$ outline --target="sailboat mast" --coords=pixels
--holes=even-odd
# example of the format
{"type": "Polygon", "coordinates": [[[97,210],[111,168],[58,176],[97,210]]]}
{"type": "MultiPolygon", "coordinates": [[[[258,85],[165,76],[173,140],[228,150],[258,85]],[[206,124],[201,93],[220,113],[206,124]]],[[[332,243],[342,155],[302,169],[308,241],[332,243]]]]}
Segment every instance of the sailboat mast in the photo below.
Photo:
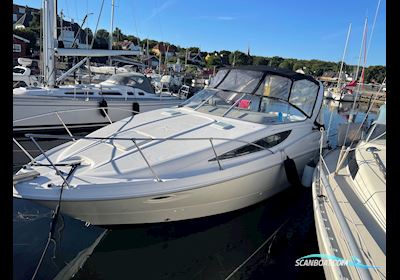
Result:
{"type": "MultiPolygon", "coordinates": [[[[109,37],[109,50],[112,50],[113,36],[113,30],[114,14],[114,10],[115,2],[116,1],[112,0],[111,18],[110,32],[109,37]]],[[[109,62],[111,66],[111,57],[109,57],[109,62]]]]}
{"type": "Polygon", "coordinates": [[[44,79],[48,87],[55,87],[55,43],[57,40],[56,36],[57,36],[56,11],[56,0],[44,0],[44,11],[43,9],[44,18],[43,16],[44,22],[43,26],[44,28],[43,37],[44,47],[43,45],[44,61],[44,79]]]}
{"type": "Polygon", "coordinates": [[[358,75],[361,62],[362,52],[363,47],[365,39],[366,34],[367,22],[367,18],[366,16],[365,20],[363,32],[363,36],[362,38],[360,50],[358,62],[355,76],[355,80],[357,81],[358,79],[358,75]]]}
{"type": "Polygon", "coordinates": [[[338,81],[337,85],[337,89],[341,88],[340,87],[340,85],[342,74],[343,66],[346,53],[347,49],[348,42],[351,31],[351,22],[349,25],[349,29],[348,29],[346,41],[344,50],[341,62],[341,66],[340,68],[338,81]]]}

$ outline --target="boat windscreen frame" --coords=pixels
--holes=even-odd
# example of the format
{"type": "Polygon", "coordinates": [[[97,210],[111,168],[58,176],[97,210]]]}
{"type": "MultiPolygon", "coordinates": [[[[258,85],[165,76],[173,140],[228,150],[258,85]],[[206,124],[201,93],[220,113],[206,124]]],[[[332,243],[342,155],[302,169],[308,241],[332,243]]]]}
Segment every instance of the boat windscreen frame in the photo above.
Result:
{"type": "MultiPolygon", "coordinates": [[[[306,118],[311,119],[318,99],[318,94],[320,90],[320,84],[315,80],[310,77],[305,76],[300,79],[295,79],[278,71],[266,71],[255,69],[251,71],[264,72],[260,79],[258,83],[255,87],[252,92],[242,92],[231,90],[222,89],[218,88],[224,81],[231,71],[232,70],[241,70],[241,68],[223,68],[219,70],[227,70],[225,75],[218,84],[209,88],[213,89],[228,92],[243,93],[251,95],[255,95],[261,85],[264,81],[267,75],[274,75],[283,77],[289,79],[291,83],[287,100],[282,98],[276,97],[266,96],[260,95],[260,99],[259,110],[260,110],[262,98],[269,98],[273,100],[278,100],[288,104],[296,109],[303,114],[306,118]],[[289,101],[292,94],[293,85],[295,81],[299,81],[300,80],[307,80],[317,85],[317,94],[314,101],[311,111],[311,115],[310,116],[303,110],[289,101]]],[[[243,68],[243,70],[251,70],[249,69],[243,68]]]]}

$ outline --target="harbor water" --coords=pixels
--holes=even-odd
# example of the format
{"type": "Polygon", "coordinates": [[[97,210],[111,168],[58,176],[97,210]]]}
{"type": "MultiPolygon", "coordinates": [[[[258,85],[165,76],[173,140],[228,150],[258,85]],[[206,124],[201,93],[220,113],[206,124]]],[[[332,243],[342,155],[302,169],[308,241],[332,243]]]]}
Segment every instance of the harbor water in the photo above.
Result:
{"type": "MultiPolygon", "coordinates": [[[[324,279],[322,267],[295,267],[295,260],[301,257],[319,252],[314,223],[311,193],[311,188],[300,188],[294,186],[258,204],[233,212],[198,219],[167,223],[127,226],[101,227],[89,225],[66,216],[61,216],[57,222],[54,240],[51,241],[35,279],[147,279],[267,279],[265,277],[287,279],[324,279]]],[[[49,209],[24,200],[13,199],[13,269],[14,279],[31,279],[36,269],[48,238],[52,213],[49,209]]],[[[336,146],[337,126],[348,121],[352,103],[342,103],[334,101],[325,101],[322,107],[326,129],[331,118],[331,125],[329,141],[330,146],[336,146]]],[[[14,145],[14,173],[29,159],[14,145]]],[[[369,104],[360,103],[356,105],[354,122],[362,122],[369,104]]],[[[17,139],[33,155],[39,154],[34,145],[21,136],[17,139]]],[[[47,150],[60,144],[60,141],[45,140],[39,143],[47,150]]],[[[375,117],[378,108],[373,108],[367,119],[368,126],[375,117]]],[[[88,132],[80,132],[83,136],[88,132]]]]}

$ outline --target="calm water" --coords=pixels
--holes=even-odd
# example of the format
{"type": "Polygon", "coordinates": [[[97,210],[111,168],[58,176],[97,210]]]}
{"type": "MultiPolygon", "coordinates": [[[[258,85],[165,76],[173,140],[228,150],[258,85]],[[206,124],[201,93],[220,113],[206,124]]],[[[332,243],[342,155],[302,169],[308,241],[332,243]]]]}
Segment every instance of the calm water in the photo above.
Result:
{"type": "MultiPolygon", "coordinates": [[[[267,277],[286,279],[302,279],[306,277],[314,279],[324,279],[323,269],[317,267],[299,268],[294,266],[296,259],[308,254],[318,253],[318,247],[315,231],[312,208],[311,189],[291,187],[285,191],[256,205],[237,211],[211,217],[178,222],[136,226],[105,228],[94,226],[85,227],[84,223],[65,216],[58,220],[55,241],[50,244],[36,279],[70,279],[74,274],[75,279],[224,279],[260,247],[265,241],[269,240],[250,260],[235,273],[231,279],[263,279],[267,277]],[[280,227],[276,235],[272,234],[280,227]]],[[[14,279],[31,279],[47,240],[51,217],[50,210],[27,201],[14,199],[13,227],[14,269],[14,279]]],[[[347,122],[348,114],[352,104],[329,101],[323,105],[325,124],[327,128],[331,112],[332,116],[330,144],[335,145],[338,124],[347,122]]],[[[15,146],[14,157],[14,172],[27,160],[15,146]]],[[[356,122],[364,119],[367,104],[360,104],[357,109],[356,122]]],[[[48,149],[61,143],[56,141],[47,141],[42,144],[48,149]]],[[[27,141],[22,141],[25,147],[35,154],[34,146],[27,141]]],[[[368,118],[368,123],[377,116],[375,108],[368,118]]]]}

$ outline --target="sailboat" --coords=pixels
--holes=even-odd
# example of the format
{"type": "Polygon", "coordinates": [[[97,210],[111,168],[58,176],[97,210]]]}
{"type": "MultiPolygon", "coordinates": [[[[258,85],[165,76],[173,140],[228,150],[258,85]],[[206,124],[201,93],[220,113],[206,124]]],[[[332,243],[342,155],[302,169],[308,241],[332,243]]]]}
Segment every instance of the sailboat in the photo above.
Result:
{"type": "Polygon", "coordinates": [[[85,62],[87,58],[83,59],[68,71],[56,79],[55,70],[55,62],[56,56],[99,56],[132,55],[132,51],[120,50],[65,49],[54,47],[57,41],[55,23],[56,14],[55,7],[55,0],[44,0],[44,70],[46,86],[40,87],[14,88],[13,93],[13,109],[14,131],[56,128],[61,128],[66,125],[79,126],[94,126],[103,125],[109,121],[115,121],[130,116],[135,113],[166,107],[176,106],[182,102],[180,98],[171,94],[156,94],[151,87],[147,77],[139,73],[130,73],[118,74],[98,85],[91,84],[71,85],[56,85],[85,62]],[[102,112],[98,111],[101,106],[102,112]]]}
{"type": "MultiPolygon", "coordinates": [[[[17,198],[26,199],[53,208],[60,204],[60,212],[95,225],[131,224],[166,222],[204,217],[240,209],[268,198],[290,186],[291,179],[301,174],[305,166],[318,155],[320,131],[322,116],[323,86],[320,82],[309,76],[287,70],[268,67],[249,66],[220,69],[211,84],[176,108],[161,109],[143,113],[113,123],[82,137],[73,136],[73,140],[46,152],[25,165],[14,177],[13,195],[17,198]]],[[[36,143],[37,137],[72,139],[68,137],[27,134],[36,143]]]]}
{"type": "Polygon", "coordinates": [[[386,138],[386,105],[382,105],[377,118],[367,132],[365,137],[361,138],[355,147],[350,146],[345,150],[338,148],[332,150],[320,157],[320,163],[314,173],[312,189],[315,222],[320,254],[325,258],[347,261],[347,265],[336,265],[324,266],[326,279],[386,279],[386,138]]]}

